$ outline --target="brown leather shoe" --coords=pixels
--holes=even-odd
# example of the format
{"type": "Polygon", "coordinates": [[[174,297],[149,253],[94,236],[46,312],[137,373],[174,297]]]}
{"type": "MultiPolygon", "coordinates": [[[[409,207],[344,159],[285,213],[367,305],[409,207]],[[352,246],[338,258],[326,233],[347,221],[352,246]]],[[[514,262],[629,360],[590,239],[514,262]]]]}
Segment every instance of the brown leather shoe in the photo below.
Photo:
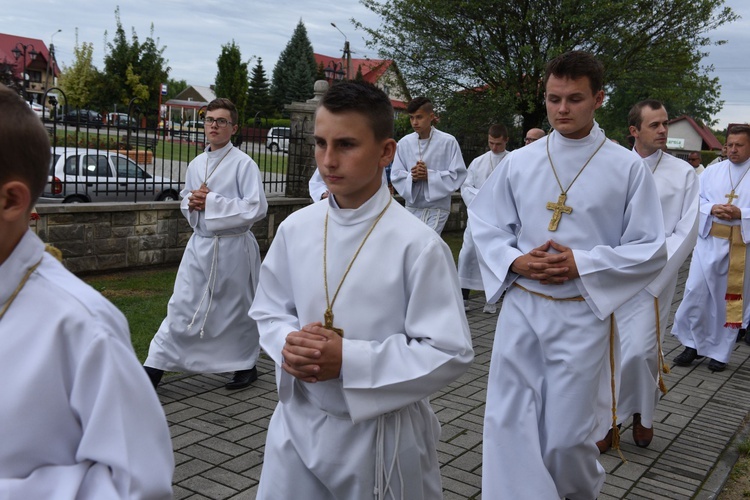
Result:
{"type": "Polygon", "coordinates": [[[611,448],[612,442],[613,431],[611,428],[603,440],[597,441],[596,445],[599,450],[600,454],[607,452],[611,448]]]}
{"type": "Polygon", "coordinates": [[[648,447],[653,438],[653,428],[646,428],[641,423],[641,416],[638,412],[633,415],[633,422],[632,429],[633,439],[636,445],[643,448],[648,447]]]}

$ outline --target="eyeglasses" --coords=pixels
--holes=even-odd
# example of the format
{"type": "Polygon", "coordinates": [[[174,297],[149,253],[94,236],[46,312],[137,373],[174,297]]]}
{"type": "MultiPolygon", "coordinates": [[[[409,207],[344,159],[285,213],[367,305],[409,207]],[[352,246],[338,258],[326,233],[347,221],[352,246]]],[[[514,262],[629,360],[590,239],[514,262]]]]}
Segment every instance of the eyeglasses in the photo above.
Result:
{"type": "Polygon", "coordinates": [[[526,144],[531,143],[537,140],[536,138],[526,137],[525,137],[524,141],[526,144]]]}
{"type": "Polygon", "coordinates": [[[224,118],[221,118],[215,119],[212,117],[206,117],[204,121],[206,127],[208,127],[214,124],[215,124],[220,128],[224,128],[228,125],[232,125],[233,123],[224,118]]]}
{"type": "Polygon", "coordinates": [[[688,160],[690,162],[698,161],[698,162],[702,159],[699,157],[689,157],[688,160]]]}

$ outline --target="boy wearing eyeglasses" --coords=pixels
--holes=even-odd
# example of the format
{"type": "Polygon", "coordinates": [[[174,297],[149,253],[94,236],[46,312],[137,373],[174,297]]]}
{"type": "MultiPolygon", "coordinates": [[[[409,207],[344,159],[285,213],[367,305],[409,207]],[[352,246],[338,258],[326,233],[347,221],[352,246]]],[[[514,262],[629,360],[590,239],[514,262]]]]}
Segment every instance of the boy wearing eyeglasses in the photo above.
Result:
{"type": "Polygon", "coordinates": [[[238,131],[238,113],[234,104],[227,98],[217,98],[209,103],[204,121],[208,148],[189,164],[184,188],[181,192],[181,210],[194,232],[187,244],[176,278],[173,294],[169,302],[167,315],[151,343],[144,366],[155,388],[165,371],[204,373],[234,372],[234,378],[224,386],[229,390],[243,389],[257,379],[256,363],[259,353],[259,339],[256,323],[246,315],[254,298],[260,264],[259,246],[251,230],[252,225],[266,216],[267,204],[258,166],[248,155],[233,146],[230,139],[238,131]]]}

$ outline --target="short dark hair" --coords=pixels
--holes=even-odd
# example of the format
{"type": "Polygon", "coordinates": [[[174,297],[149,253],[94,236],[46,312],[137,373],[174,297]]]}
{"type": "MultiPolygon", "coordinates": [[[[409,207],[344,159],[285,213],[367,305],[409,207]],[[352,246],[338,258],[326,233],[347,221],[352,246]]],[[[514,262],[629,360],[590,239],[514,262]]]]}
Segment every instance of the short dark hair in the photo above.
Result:
{"type": "Polygon", "coordinates": [[[208,103],[206,110],[211,111],[219,109],[227,109],[230,113],[231,121],[233,125],[238,125],[238,113],[237,109],[235,105],[232,101],[227,98],[217,98],[208,103]]]}
{"type": "Polygon", "coordinates": [[[553,75],[558,78],[569,78],[575,80],[584,77],[588,77],[592,93],[596,93],[603,89],[604,72],[604,68],[601,62],[597,59],[591,53],[583,51],[571,51],[562,54],[551,60],[547,63],[544,80],[545,88],[550,76],[553,75]]]}
{"type": "Polygon", "coordinates": [[[494,124],[490,126],[488,131],[488,135],[494,138],[509,138],[507,127],[502,124],[494,124]]]}
{"type": "Polygon", "coordinates": [[[746,124],[735,124],[728,129],[727,136],[741,134],[745,134],[748,139],[750,139],[750,125],[746,124]]]}
{"type": "Polygon", "coordinates": [[[355,112],[364,116],[368,121],[376,139],[381,140],[391,138],[393,134],[394,112],[390,99],[383,91],[371,83],[360,81],[342,81],[331,86],[323,95],[318,106],[323,107],[333,114],[349,112],[355,112]]]}
{"type": "Polygon", "coordinates": [[[628,114],[628,126],[635,126],[637,130],[640,130],[642,123],[642,112],[643,108],[648,107],[652,110],[658,110],[664,108],[663,102],[653,99],[646,99],[635,104],[630,110],[628,114]]]}
{"type": "Polygon", "coordinates": [[[426,112],[434,112],[432,101],[428,97],[421,96],[411,100],[407,105],[406,109],[408,114],[412,114],[416,112],[421,108],[424,107],[426,112]]]}
{"type": "Polygon", "coordinates": [[[5,86],[0,84],[0,159],[0,186],[12,181],[21,181],[28,186],[31,196],[32,205],[37,201],[43,190],[48,178],[51,154],[49,136],[41,121],[31,109],[29,105],[14,91],[5,86]]]}

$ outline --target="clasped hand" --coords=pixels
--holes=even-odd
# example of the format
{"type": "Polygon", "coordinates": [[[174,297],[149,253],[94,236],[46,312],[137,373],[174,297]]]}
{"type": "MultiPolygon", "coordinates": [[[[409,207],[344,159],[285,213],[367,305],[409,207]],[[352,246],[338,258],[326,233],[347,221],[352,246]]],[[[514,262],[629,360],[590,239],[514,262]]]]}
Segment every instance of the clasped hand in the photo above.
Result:
{"type": "Polygon", "coordinates": [[[189,196],[189,201],[188,206],[190,211],[196,210],[200,211],[205,210],[206,197],[210,191],[204,183],[200,188],[196,190],[192,190],[189,196]]]}
{"type": "Polygon", "coordinates": [[[722,220],[741,219],[741,210],[739,207],[729,204],[715,204],[711,210],[711,214],[722,220]]]}
{"type": "Polygon", "coordinates": [[[536,280],[543,284],[561,284],[579,276],[572,250],[551,240],[516,259],[511,266],[511,271],[527,278],[536,280]],[[550,253],[550,249],[554,250],[558,253],[550,253]]]}
{"type": "Polygon", "coordinates": [[[415,181],[423,180],[427,180],[427,171],[426,164],[420,159],[416,164],[411,170],[412,180],[415,181]]]}
{"type": "Polygon", "coordinates": [[[322,323],[316,322],[304,326],[301,330],[289,333],[286,338],[286,342],[282,350],[283,359],[282,368],[289,374],[302,381],[311,383],[338,378],[340,374],[342,362],[342,338],[336,333],[323,327],[322,323]]]}

